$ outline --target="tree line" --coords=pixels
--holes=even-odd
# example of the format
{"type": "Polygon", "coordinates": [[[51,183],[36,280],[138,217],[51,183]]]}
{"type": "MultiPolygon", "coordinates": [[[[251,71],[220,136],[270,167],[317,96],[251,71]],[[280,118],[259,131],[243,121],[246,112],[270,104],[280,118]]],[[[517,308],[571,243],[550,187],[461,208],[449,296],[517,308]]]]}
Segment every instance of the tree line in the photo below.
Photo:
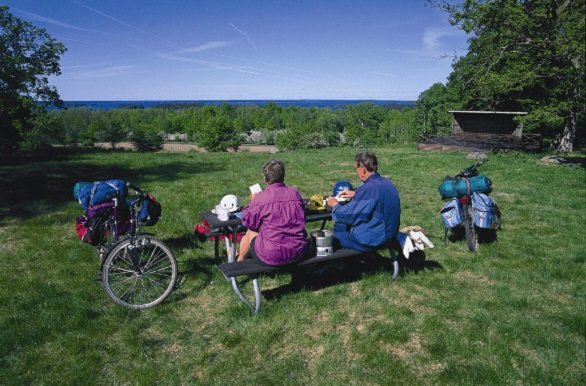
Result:
{"type": "Polygon", "coordinates": [[[67,51],[65,46],[50,36],[46,31],[12,15],[7,6],[0,6],[0,152],[9,152],[20,148],[31,150],[54,144],[76,145],[104,141],[114,144],[124,140],[133,141],[140,150],[159,149],[166,133],[182,133],[199,145],[213,151],[234,149],[244,142],[273,144],[286,149],[315,148],[347,144],[367,146],[377,144],[415,141],[428,136],[449,133],[451,125],[449,110],[526,111],[527,115],[518,118],[525,130],[544,134],[558,151],[567,152],[584,145],[584,126],[586,115],[584,99],[586,47],[586,0],[426,0],[428,5],[446,11],[452,26],[462,29],[469,36],[467,54],[454,58],[451,72],[446,83],[436,83],[422,93],[413,107],[400,109],[364,104],[341,109],[285,107],[272,103],[262,106],[236,106],[228,105],[167,109],[158,108],[105,111],[78,109],[46,111],[38,102],[61,106],[58,91],[48,83],[49,76],[60,75],[59,59],[67,51]]]}
{"type": "Polygon", "coordinates": [[[217,106],[209,105],[177,108],[157,107],[138,109],[93,110],[86,108],[77,108],[51,111],[45,116],[43,133],[46,142],[72,146],[82,145],[89,146],[97,142],[109,142],[113,147],[120,141],[132,141],[139,150],[155,150],[161,147],[165,139],[178,137],[196,144],[210,151],[236,150],[242,144],[275,145],[281,149],[300,149],[328,147],[341,145],[366,146],[389,143],[407,143],[420,139],[420,132],[415,108],[395,105],[381,106],[370,103],[349,106],[341,109],[290,106],[284,107],[272,101],[263,106],[253,105],[237,106],[226,103],[217,106]]]}

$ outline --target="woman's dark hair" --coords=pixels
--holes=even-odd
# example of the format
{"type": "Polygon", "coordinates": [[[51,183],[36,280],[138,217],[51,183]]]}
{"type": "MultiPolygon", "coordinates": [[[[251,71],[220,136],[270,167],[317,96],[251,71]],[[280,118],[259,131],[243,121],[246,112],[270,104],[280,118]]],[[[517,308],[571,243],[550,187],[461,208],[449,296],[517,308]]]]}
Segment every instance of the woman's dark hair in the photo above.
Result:
{"type": "Polygon", "coordinates": [[[271,184],[280,182],[284,182],[285,174],[285,166],[282,160],[276,159],[272,159],[267,161],[263,167],[262,172],[266,183],[270,185],[271,184]]]}
{"type": "Polygon", "coordinates": [[[378,169],[378,165],[377,158],[375,154],[370,152],[364,152],[356,155],[355,160],[357,167],[363,167],[369,172],[377,173],[378,169]]]}

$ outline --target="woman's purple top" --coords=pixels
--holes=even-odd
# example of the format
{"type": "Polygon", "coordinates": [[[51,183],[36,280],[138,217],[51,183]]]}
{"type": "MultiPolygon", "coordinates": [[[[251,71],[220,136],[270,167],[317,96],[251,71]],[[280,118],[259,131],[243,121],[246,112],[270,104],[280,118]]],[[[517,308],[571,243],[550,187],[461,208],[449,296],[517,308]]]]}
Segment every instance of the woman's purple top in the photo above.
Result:
{"type": "Polygon", "coordinates": [[[307,235],[305,229],[305,213],[301,196],[295,188],[288,187],[283,183],[274,183],[267,186],[265,190],[257,194],[255,198],[242,210],[242,224],[248,228],[259,232],[254,244],[255,251],[260,260],[269,265],[285,265],[294,262],[305,250],[308,245],[307,235]]]}

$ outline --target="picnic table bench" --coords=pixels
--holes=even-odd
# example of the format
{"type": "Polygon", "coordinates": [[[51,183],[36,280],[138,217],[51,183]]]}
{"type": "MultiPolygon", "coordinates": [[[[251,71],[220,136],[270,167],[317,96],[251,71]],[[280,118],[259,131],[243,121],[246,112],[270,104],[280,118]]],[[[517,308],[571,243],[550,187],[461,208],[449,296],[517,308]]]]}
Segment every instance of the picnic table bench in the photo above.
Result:
{"type": "MultiPolygon", "coordinates": [[[[261,291],[259,277],[268,274],[276,272],[292,272],[304,267],[329,263],[333,261],[373,253],[349,249],[338,249],[333,254],[326,256],[312,256],[297,263],[283,266],[270,266],[257,259],[253,258],[239,262],[235,261],[235,254],[238,230],[242,231],[240,218],[234,215],[230,216],[229,220],[225,221],[218,220],[216,215],[209,211],[199,213],[201,217],[209,224],[212,231],[208,235],[218,236],[224,234],[228,257],[228,261],[218,266],[225,278],[231,282],[233,290],[242,302],[254,313],[258,313],[261,307],[261,291]],[[248,299],[246,295],[242,293],[237,277],[246,276],[251,279],[254,292],[254,300],[248,299]]],[[[399,271],[398,257],[400,250],[398,243],[394,241],[383,248],[389,250],[393,267],[392,280],[397,278],[399,271]]],[[[331,212],[322,212],[306,213],[306,223],[322,221],[320,229],[324,228],[326,222],[331,220],[331,212]]],[[[216,237],[216,257],[219,257],[219,237],[216,237]]]]}

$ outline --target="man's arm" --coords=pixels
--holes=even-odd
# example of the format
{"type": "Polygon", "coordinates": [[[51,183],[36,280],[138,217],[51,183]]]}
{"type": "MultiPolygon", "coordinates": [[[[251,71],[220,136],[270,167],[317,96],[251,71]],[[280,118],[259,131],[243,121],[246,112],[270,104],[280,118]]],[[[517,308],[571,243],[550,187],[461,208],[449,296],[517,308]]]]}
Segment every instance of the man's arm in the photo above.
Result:
{"type": "Polygon", "coordinates": [[[333,218],[336,223],[341,223],[353,226],[366,222],[370,219],[374,210],[376,204],[373,199],[353,200],[346,204],[342,205],[339,204],[334,206],[332,210],[332,214],[333,218]]]}

